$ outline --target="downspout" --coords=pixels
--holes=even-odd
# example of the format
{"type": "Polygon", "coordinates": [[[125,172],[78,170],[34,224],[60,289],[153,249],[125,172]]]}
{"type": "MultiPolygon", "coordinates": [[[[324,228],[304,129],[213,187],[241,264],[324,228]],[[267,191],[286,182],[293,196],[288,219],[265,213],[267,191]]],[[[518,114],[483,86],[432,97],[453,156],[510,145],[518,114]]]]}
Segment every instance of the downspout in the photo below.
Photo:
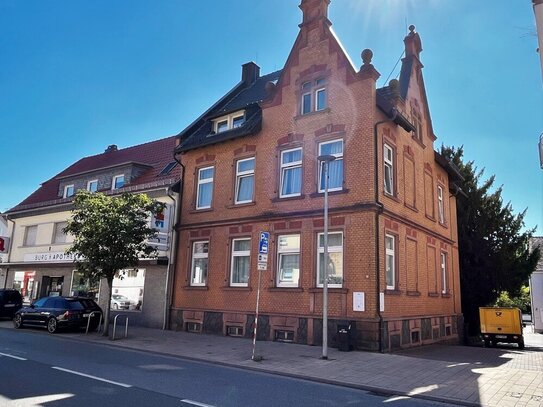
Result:
{"type": "Polygon", "coordinates": [[[170,248],[167,271],[164,297],[165,299],[164,305],[163,322],[163,330],[169,329],[169,311],[171,303],[172,283],[172,270],[175,266],[176,257],[176,253],[175,236],[176,238],[175,225],[177,224],[178,212],[178,200],[173,194],[173,192],[170,185],[167,190],[167,194],[173,202],[174,212],[174,220],[172,229],[173,233],[172,243],[170,248]]]}
{"type": "Polygon", "coordinates": [[[183,194],[185,167],[177,158],[177,154],[174,150],[173,159],[182,167],[182,172],[180,180],[180,190],[178,194],[178,198],[176,200],[171,194],[171,188],[168,189],[168,194],[175,203],[175,212],[173,228],[173,238],[172,245],[170,249],[170,255],[167,275],[165,293],[165,306],[164,313],[163,330],[166,330],[170,328],[170,320],[169,315],[172,307],[173,295],[173,285],[175,272],[179,237],[179,232],[175,229],[181,220],[181,205],[183,194]]]}
{"type": "Polygon", "coordinates": [[[374,146],[375,150],[374,161],[374,180],[375,202],[377,209],[375,213],[375,250],[376,272],[377,276],[376,283],[376,309],[379,320],[379,352],[383,353],[383,332],[384,328],[383,324],[383,320],[380,309],[381,308],[380,289],[381,285],[380,274],[380,231],[379,216],[383,209],[383,205],[379,200],[379,182],[378,169],[379,161],[378,150],[379,152],[378,143],[378,126],[385,123],[393,122],[396,118],[398,112],[396,108],[392,108],[392,117],[375,123],[374,128],[374,146]]]}

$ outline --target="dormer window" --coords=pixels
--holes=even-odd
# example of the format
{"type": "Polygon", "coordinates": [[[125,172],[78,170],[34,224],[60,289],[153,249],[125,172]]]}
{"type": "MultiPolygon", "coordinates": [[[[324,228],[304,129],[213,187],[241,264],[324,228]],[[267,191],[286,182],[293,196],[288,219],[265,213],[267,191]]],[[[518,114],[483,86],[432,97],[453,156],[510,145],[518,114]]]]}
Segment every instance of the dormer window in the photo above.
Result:
{"type": "Polygon", "coordinates": [[[64,190],[63,197],[66,198],[70,197],[74,195],[75,191],[74,185],[73,184],[71,185],[66,185],[64,188],[64,190]]]}
{"type": "Polygon", "coordinates": [[[314,81],[309,81],[302,83],[301,96],[301,114],[304,115],[310,113],[314,111],[319,111],[323,110],[327,108],[326,80],[322,78],[314,81]]]}
{"type": "Polygon", "coordinates": [[[97,192],[98,188],[98,180],[90,180],[92,181],[88,181],[87,186],[87,190],[92,193],[97,192]]]}
{"type": "Polygon", "coordinates": [[[213,129],[217,134],[226,131],[236,128],[241,127],[245,122],[245,111],[239,111],[225,116],[223,116],[213,120],[213,129]]]}
{"type": "Polygon", "coordinates": [[[124,174],[120,174],[122,175],[118,175],[113,178],[112,187],[112,189],[119,189],[123,187],[125,183],[125,179],[124,174]]]}

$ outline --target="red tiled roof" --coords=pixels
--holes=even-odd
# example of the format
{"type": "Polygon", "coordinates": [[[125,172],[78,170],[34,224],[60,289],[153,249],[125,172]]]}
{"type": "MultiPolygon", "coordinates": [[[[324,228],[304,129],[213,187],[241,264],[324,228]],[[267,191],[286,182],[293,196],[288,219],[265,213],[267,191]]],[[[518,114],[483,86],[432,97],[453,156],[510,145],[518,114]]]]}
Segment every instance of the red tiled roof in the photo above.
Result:
{"type": "MultiPolygon", "coordinates": [[[[174,167],[171,172],[163,176],[157,176],[167,164],[173,161],[173,152],[176,146],[177,135],[166,138],[130,147],[83,158],[73,164],[52,178],[42,184],[37,190],[16,206],[8,211],[9,212],[25,209],[35,206],[44,206],[49,200],[53,204],[59,203],[58,195],[60,180],[70,176],[132,162],[152,167],[126,185],[127,189],[139,189],[130,187],[146,184],[153,184],[157,182],[162,185],[168,185],[164,181],[169,180],[173,183],[180,178],[181,170],[179,166],[174,167]]],[[[69,203],[70,198],[61,200],[69,203]]]]}

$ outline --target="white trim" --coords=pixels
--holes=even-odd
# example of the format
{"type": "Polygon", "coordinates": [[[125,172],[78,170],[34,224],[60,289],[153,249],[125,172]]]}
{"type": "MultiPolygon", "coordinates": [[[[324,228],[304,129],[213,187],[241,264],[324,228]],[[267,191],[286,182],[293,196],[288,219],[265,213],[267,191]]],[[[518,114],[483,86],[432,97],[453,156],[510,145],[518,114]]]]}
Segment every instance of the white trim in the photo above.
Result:
{"type": "MultiPolygon", "coordinates": [[[[234,120],[240,117],[245,117],[245,110],[240,110],[242,111],[237,111],[224,116],[222,116],[212,120],[213,124],[213,131],[218,134],[232,129],[234,128],[234,120]],[[218,127],[219,123],[224,123],[222,122],[226,122],[226,129],[225,129],[220,132],[218,131],[218,127]]],[[[237,127],[240,127],[244,124],[241,125],[237,127]]]]}
{"type": "Polygon", "coordinates": [[[438,219],[439,223],[444,224],[445,222],[444,202],[443,195],[443,187],[439,185],[437,187],[438,211],[438,219]]]}
{"type": "Polygon", "coordinates": [[[396,249],[396,240],[394,235],[385,234],[385,279],[386,289],[394,290],[396,287],[396,257],[395,253],[396,249]],[[389,256],[392,257],[392,285],[389,285],[387,281],[387,270],[388,260],[389,256]],[[387,239],[392,239],[392,249],[387,248],[387,239]]]}
{"type": "Polygon", "coordinates": [[[241,159],[236,162],[236,176],[235,195],[234,200],[236,204],[240,204],[253,202],[254,194],[255,182],[255,176],[254,178],[255,171],[256,161],[255,157],[249,157],[251,158],[241,159]],[[249,177],[253,177],[253,190],[250,199],[241,201],[238,200],[239,187],[242,179],[249,177]],[[242,162],[250,161],[253,160],[253,170],[239,171],[239,164],[242,162]]]}
{"type": "Polygon", "coordinates": [[[73,184],[69,184],[64,186],[63,198],[67,198],[73,196],[75,193],[75,185],[73,184]],[[68,189],[71,188],[72,188],[72,194],[70,195],[68,195],[68,189]]]}
{"type": "MultiPolygon", "coordinates": [[[[344,237],[342,231],[329,231],[328,234],[328,240],[330,237],[330,235],[334,235],[341,234],[341,246],[328,246],[328,253],[342,253],[342,264],[341,277],[343,282],[344,276],[344,249],[343,251],[344,243],[344,237]]],[[[320,263],[319,259],[321,253],[324,253],[324,246],[321,248],[320,243],[321,236],[324,236],[324,233],[317,233],[317,269],[316,280],[317,287],[321,288],[324,286],[319,282],[320,270],[320,263]]],[[[341,288],[344,284],[337,284],[328,282],[328,287],[333,288],[341,288]]]]}
{"type": "Polygon", "coordinates": [[[442,280],[442,293],[445,294],[447,293],[447,253],[442,251],[440,253],[441,268],[442,280]]]}
{"type": "Polygon", "coordinates": [[[235,249],[235,241],[249,241],[251,244],[251,238],[237,238],[232,240],[231,258],[230,279],[230,286],[235,287],[247,287],[249,283],[233,283],[234,259],[236,257],[249,257],[249,263],[248,280],[250,276],[250,256],[251,250],[237,251],[235,249]]]}
{"type": "MultiPolygon", "coordinates": [[[[323,145],[341,142],[342,149],[342,153],[336,153],[330,154],[337,158],[332,162],[337,162],[341,161],[343,166],[344,142],[345,141],[341,138],[318,143],[318,156],[322,155],[322,147],[323,145]]],[[[319,171],[318,178],[318,193],[324,193],[324,189],[321,189],[322,175],[324,162],[320,160],[318,167],[319,171]]],[[[340,187],[332,188],[329,187],[328,190],[329,192],[334,191],[339,191],[343,190],[343,185],[345,177],[344,167],[342,171],[343,177],[340,187]]]]}
{"type": "Polygon", "coordinates": [[[383,167],[384,175],[383,173],[384,183],[384,192],[390,195],[394,195],[394,151],[386,142],[383,146],[383,157],[384,163],[383,167]],[[389,168],[390,180],[390,192],[387,188],[386,183],[387,179],[386,172],[386,168],[389,168]]]}
{"type": "Polygon", "coordinates": [[[300,269],[301,255],[301,234],[288,234],[286,235],[281,235],[277,236],[277,261],[276,284],[277,287],[298,287],[300,283],[300,275],[299,275],[301,268],[300,269]],[[281,268],[281,259],[283,255],[296,255],[296,253],[299,257],[298,266],[298,279],[296,283],[290,282],[280,282],[281,268]],[[288,248],[281,249],[280,245],[280,241],[282,237],[298,237],[298,247],[292,248],[288,248]]]}
{"type": "Polygon", "coordinates": [[[98,179],[93,179],[95,180],[89,180],[87,183],[87,191],[92,192],[97,192],[98,188],[98,179]],[[91,183],[95,183],[94,182],[96,183],[96,191],[91,191],[90,188],[91,183]]]}
{"type": "MultiPolygon", "coordinates": [[[[280,182],[279,197],[282,198],[300,196],[301,194],[301,190],[303,187],[303,179],[301,181],[301,187],[300,191],[295,193],[289,194],[282,194],[283,189],[284,173],[287,170],[298,168],[302,169],[303,161],[303,149],[304,148],[300,147],[290,149],[281,151],[280,158],[281,162],[280,163],[280,182]],[[284,154],[289,152],[298,151],[298,149],[301,153],[300,156],[302,156],[300,160],[287,163],[283,163],[283,158],[284,154]]],[[[301,176],[303,177],[303,169],[301,176]]]]}
{"type": "Polygon", "coordinates": [[[112,188],[110,189],[114,190],[123,188],[125,185],[125,175],[123,174],[118,174],[120,175],[115,175],[112,180],[112,188]],[[117,188],[116,185],[117,178],[118,179],[122,177],[123,179],[123,185],[117,188]]]}
{"type": "Polygon", "coordinates": [[[213,194],[214,172],[214,166],[209,166],[207,167],[199,168],[197,174],[197,186],[196,205],[195,205],[197,210],[203,209],[207,209],[211,208],[213,199],[213,194]],[[198,206],[199,202],[200,190],[200,186],[209,183],[213,184],[212,185],[211,200],[210,199],[209,205],[203,206],[198,206]],[[200,175],[202,171],[208,170],[212,168],[212,175],[210,178],[206,178],[202,180],[200,179],[200,175]]]}
{"type": "Polygon", "coordinates": [[[196,259],[207,259],[209,266],[209,240],[205,240],[201,241],[194,241],[192,244],[191,267],[190,282],[190,286],[206,286],[207,282],[207,276],[204,278],[202,278],[203,282],[194,282],[194,267],[196,259]],[[207,244],[207,252],[203,253],[195,253],[196,244],[207,244]]]}
{"type": "Polygon", "coordinates": [[[322,87],[315,90],[315,111],[321,111],[326,109],[327,108],[326,91],[326,87],[322,87]],[[324,92],[325,102],[324,101],[325,105],[324,107],[319,108],[318,103],[318,95],[320,92],[324,92]]]}

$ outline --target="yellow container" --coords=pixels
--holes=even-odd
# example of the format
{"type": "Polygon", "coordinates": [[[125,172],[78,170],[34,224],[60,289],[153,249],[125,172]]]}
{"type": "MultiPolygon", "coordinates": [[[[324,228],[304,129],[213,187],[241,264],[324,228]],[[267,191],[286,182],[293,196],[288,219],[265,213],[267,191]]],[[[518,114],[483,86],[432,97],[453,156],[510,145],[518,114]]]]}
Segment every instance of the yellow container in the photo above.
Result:
{"type": "Polygon", "coordinates": [[[494,307],[479,307],[481,335],[482,334],[486,347],[491,346],[495,346],[498,342],[509,343],[517,343],[520,349],[524,348],[522,316],[520,309],[516,308],[494,307]]]}

